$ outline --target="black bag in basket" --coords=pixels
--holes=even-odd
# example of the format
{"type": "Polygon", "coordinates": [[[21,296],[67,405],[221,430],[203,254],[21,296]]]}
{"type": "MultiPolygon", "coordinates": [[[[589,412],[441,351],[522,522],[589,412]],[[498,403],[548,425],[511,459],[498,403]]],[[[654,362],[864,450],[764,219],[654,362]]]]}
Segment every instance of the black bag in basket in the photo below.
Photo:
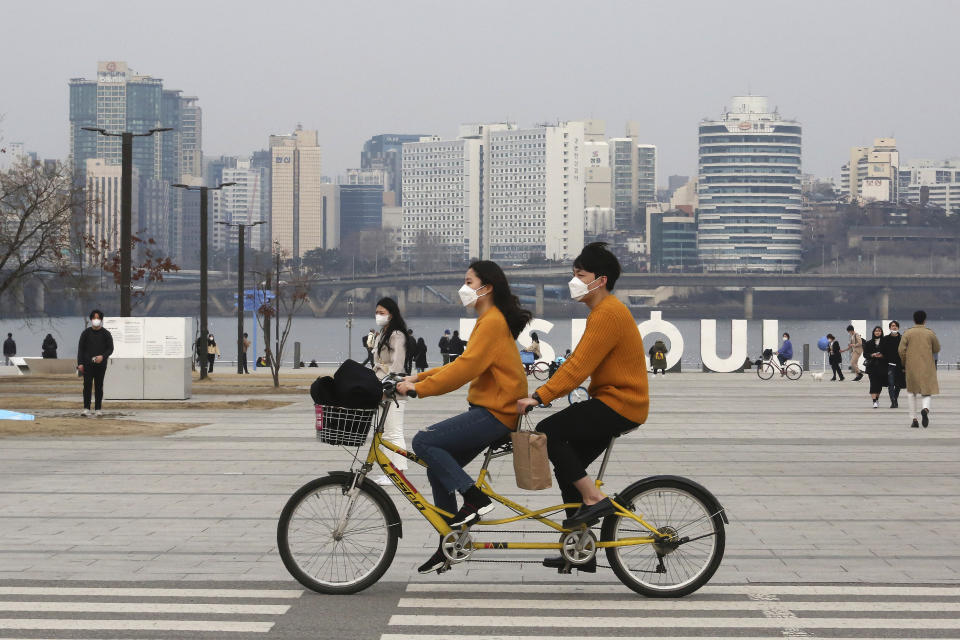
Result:
{"type": "Polygon", "coordinates": [[[338,369],[334,375],[334,387],[337,400],[336,404],[343,407],[366,409],[377,408],[383,393],[381,384],[372,370],[348,358],[338,369]]]}

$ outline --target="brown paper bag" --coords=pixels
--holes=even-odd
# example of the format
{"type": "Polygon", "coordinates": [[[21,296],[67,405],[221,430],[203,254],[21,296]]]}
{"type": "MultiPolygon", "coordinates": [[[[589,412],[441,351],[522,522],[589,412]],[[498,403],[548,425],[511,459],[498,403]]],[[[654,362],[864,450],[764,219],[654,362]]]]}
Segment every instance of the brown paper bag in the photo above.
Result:
{"type": "Polygon", "coordinates": [[[552,478],[551,467],[547,452],[547,438],[546,434],[530,431],[517,431],[510,434],[513,446],[513,462],[517,486],[522,489],[531,490],[541,490],[550,488],[552,484],[552,478]]]}

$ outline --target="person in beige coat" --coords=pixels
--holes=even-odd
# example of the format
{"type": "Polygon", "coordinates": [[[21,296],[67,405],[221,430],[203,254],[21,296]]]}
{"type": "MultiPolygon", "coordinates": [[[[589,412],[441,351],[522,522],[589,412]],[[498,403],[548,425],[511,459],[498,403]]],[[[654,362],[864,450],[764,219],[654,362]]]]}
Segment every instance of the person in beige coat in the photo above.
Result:
{"type": "MultiPolygon", "coordinates": [[[[379,330],[370,344],[373,354],[374,372],[381,381],[391,373],[407,374],[404,365],[406,357],[407,328],[396,301],[388,296],[379,300],[375,309],[375,322],[379,330]]],[[[384,425],[383,439],[405,450],[404,417],[406,398],[398,393],[397,404],[390,409],[384,425]]],[[[388,450],[383,449],[395,468],[402,471],[408,468],[407,459],[403,456],[388,450]]],[[[370,477],[380,485],[389,485],[393,482],[381,473],[370,477]]]]}
{"type": "Polygon", "coordinates": [[[917,409],[918,399],[921,405],[920,420],[924,428],[928,427],[931,402],[931,396],[939,393],[936,364],[936,356],[941,349],[937,336],[932,330],[925,326],[926,314],[922,309],[913,314],[915,325],[903,333],[898,350],[906,375],[906,387],[912,419],[911,428],[919,428],[917,409]]]}

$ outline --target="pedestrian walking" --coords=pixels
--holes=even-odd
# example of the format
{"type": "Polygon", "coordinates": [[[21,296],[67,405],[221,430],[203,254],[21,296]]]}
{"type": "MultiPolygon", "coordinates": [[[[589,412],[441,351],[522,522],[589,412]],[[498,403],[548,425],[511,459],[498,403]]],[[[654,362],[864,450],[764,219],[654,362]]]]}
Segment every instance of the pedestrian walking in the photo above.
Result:
{"type": "Polygon", "coordinates": [[[450,362],[450,330],[446,329],[443,335],[440,339],[438,345],[441,356],[442,364],[445,365],[450,362]]]}
{"type": "Polygon", "coordinates": [[[879,396],[884,386],[887,386],[888,382],[886,359],[883,353],[883,333],[881,325],[877,325],[873,328],[870,339],[862,343],[866,371],[870,384],[869,393],[872,399],[872,405],[874,409],[879,408],[879,396]]]}
{"type": "Polygon", "coordinates": [[[405,348],[406,346],[404,365],[404,370],[408,375],[412,372],[414,359],[417,347],[417,342],[413,334],[413,329],[408,329],[406,333],[406,341],[405,348]]]}
{"type": "Polygon", "coordinates": [[[920,412],[920,422],[924,428],[928,427],[932,396],[939,393],[936,364],[936,357],[940,350],[940,345],[936,334],[925,325],[927,315],[924,310],[917,310],[913,315],[915,326],[904,332],[897,350],[904,366],[906,375],[906,386],[913,428],[919,427],[917,410],[918,402],[921,407],[920,412]]]}
{"type": "Polygon", "coordinates": [[[82,332],[79,340],[77,352],[77,370],[83,375],[83,403],[84,407],[81,415],[90,416],[91,400],[91,392],[93,392],[95,416],[102,417],[103,383],[109,357],[113,352],[114,348],[112,336],[108,330],[103,327],[103,313],[98,309],[94,309],[89,315],[91,325],[82,332]]]}
{"type": "Polygon", "coordinates": [[[463,354],[465,348],[466,342],[460,338],[458,330],[454,330],[449,344],[450,356],[450,362],[454,361],[459,356],[463,354]]]}
{"type": "Polygon", "coordinates": [[[901,338],[899,331],[899,322],[891,321],[888,326],[890,332],[881,339],[881,347],[887,367],[887,384],[888,392],[891,402],[890,408],[898,408],[898,397],[901,389],[905,388],[906,384],[903,364],[898,351],[901,338]]]}
{"type": "Polygon", "coordinates": [[[251,344],[247,333],[243,333],[242,346],[241,358],[242,366],[242,374],[249,374],[247,362],[247,354],[251,344]]]}
{"type": "Polygon", "coordinates": [[[221,353],[213,335],[209,333],[208,337],[207,354],[208,372],[212,373],[214,369],[214,363],[217,358],[221,357],[221,353]]]}
{"type": "Polygon", "coordinates": [[[12,337],[12,333],[8,333],[6,339],[3,344],[3,353],[5,361],[5,365],[8,366],[12,365],[11,358],[16,355],[16,343],[12,337]]]}
{"type": "Polygon", "coordinates": [[[41,353],[43,359],[57,359],[57,354],[58,346],[56,341],[50,333],[48,333],[42,343],[41,353]]]}
{"type": "Polygon", "coordinates": [[[853,381],[860,381],[863,377],[863,373],[860,368],[859,360],[863,353],[863,348],[862,337],[857,333],[852,325],[848,325],[846,329],[849,336],[849,342],[847,348],[840,351],[850,351],[850,365],[851,369],[856,376],[853,381]]]}
{"type": "Polygon", "coordinates": [[[415,356],[415,363],[418,373],[425,371],[428,367],[427,358],[427,346],[422,336],[417,342],[417,348],[415,356]]]}
{"type": "Polygon", "coordinates": [[[650,358],[650,362],[653,375],[655,376],[659,370],[662,375],[665,375],[666,367],[666,356],[668,352],[668,348],[662,340],[657,340],[648,352],[650,358]]]}
{"type": "Polygon", "coordinates": [[[370,363],[371,368],[375,366],[373,351],[375,341],[377,333],[375,329],[371,328],[368,333],[362,338],[362,343],[367,352],[366,358],[362,364],[365,366],[370,363]]]}
{"type": "MultiPolygon", "coordinates": [[[[407,340],[409,333],[396,301],[388,296],[378,301],[375,311],[375,321],[380,330],[372,344],[375,363],[373,369],[378,378],[382,380],[392,373],[406,374],[408,370],[404,367],[407,360],[407,340]]],[[[406,449],[404,430],[404,412],[407,401],[405,395],[397,394],[397,402],[388,413],[384,426],[383,439],[402,449],[406,449]]],[[[385,453],[397,470],[407,470],[407,458],[384,448],[385,453]]],[[[380,485],[389,485],[393,483],[381,473],[371,478],[380,485]]]]}
{"type": "Polygon", "coordinates": [[[827,349],[829,356],[829,361],[833,374],[831,381],[843,381],[844,377],[842,371],[842,349],[833,334],[827,334],[828,345],[827,349]]]}

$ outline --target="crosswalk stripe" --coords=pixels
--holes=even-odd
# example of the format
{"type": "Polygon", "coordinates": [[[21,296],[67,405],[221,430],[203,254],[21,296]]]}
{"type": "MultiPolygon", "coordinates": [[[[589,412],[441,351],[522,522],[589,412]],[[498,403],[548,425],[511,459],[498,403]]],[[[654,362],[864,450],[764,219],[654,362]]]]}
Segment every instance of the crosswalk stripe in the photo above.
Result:
{"type": "Polygon", "coordinates": [[[105,619],[18,619],[0,619],[0,629],[11,630],[83,630],[158,631],[265,633],[270,631],[275,623],[255,621],[248,622],[191,620],[135,620],[105,619]]]}
{"type": "Polygon", "coordinates": [[[568,628],[628,628],[632,626],[643,628],[736,628],[763,629],[788,627],[803,629],[885,629],[960,630],[960,619],[922,618],[791,618],[787,620],[776,618],[759,618],[735,617],[731,618],[695,617],[605,617],[567,616],[560,618],[547,619],[537,616],[516,616],[492,618],[487,616],[395,615],[390,618],[389,625],[395,626],[488,627],[492,625],[499,627],[519,627],[542,628],[549,627],[551,621],[568,628]]]}
{"type": "Polygon", "coordinates": [[[115,613],[164,613],[209,614],[266,615],[282,615],[290,609],[290,605],[240,605],[236,604],[190,603],[116,602],[72,602],[38,601],[33,602],[19,601],[0,601],[0,611],[13,612],[35,611],[50,612],[92,612],[115,613]]]}
{"type": "MultiPolygon", "coordinates": [[[[502,609],[529,609],[583,611],[612,610],[721,611],[764,611],[770,608],[772,602],[748,600],[727,601],[703,600],[692,597],[671,600],[657,599],[603,600],[573,599],[526,600],[493,598],[401,598],[398,606],[402,608],[502,609]]],[[[833,612],[848,611],[875,612],[892,611],[915,612],[960,612],[960,602],[911,602],[817,601],[794,601],[774,600],[778,606],[787,608],[795,612],[806,611],[833,612]]]]}
{"type": "MultiPolygon", "coordinates": [[[[735,585],[715,586],[707,585],[696,592],[700,594],[725,595],[749,595],[758,593],[776,595],[851,596],[855,595],[922,596],[949,596],[960,597],[960,587],[896,586],[861,585],[735,585]]],[[[456,583],[432,584],[418,584],[412,583],[407,585],[407,593],[453,593],[459,590],[473,594],[491,593],[552,594],[632,594],[630,590],[620,584],[583,584],[579,585],[539,584],[506,584],[502,583],[480,584],[456,583]]]]}
{"type": "Polygon", "coordinates": [[[55,596],[104,596],[127,597],[182,597],[227,598],[276,599],[298,599],[304,592],[300,590],[291,590],[277,589],[273,590],[255,589],[198,589],[154,588],[102,588],[80,587],[9,587],[0,587],[0,595],[55,596]]]}

